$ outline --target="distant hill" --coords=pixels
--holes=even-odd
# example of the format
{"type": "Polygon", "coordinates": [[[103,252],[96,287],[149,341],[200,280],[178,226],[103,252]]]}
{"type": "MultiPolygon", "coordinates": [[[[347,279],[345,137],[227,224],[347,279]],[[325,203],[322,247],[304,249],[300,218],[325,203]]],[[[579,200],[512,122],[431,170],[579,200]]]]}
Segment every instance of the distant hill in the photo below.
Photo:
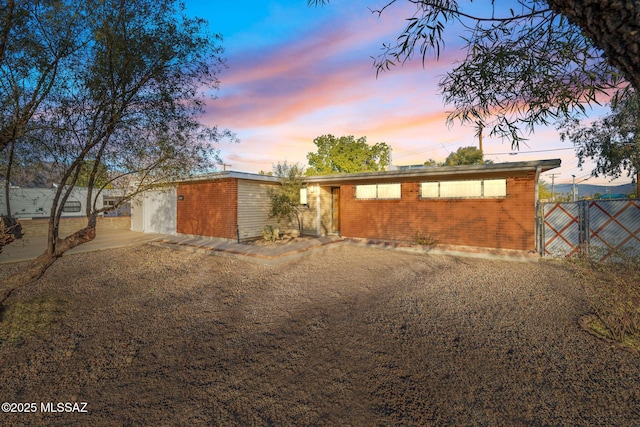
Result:
{"type": "MultiPolygon", "coordinates": [[[[629,184],[610,186],[602,185],[580,184],[576,184],[578,198],[588,197],[592,197],[596,195],[617,194],[635,194],[636,188],[636,184],[629,183],[629,184]]],[[[566,193],[570,194],[572,190],[572,184],[556,184],[554,190],[556,194],[566,193]]],[[[548,185],[548,186],[550,190],[550,185],[548,185]]]]}
{"type": "MultiPolygon", "coordinates": [[[[22,167],[18,165],[14,166],[11,177],[11,184],[23,188],[51,188],[54,183],[60,183],[61,175],[60,171],[56,171],[52,164],[32,165],[28,167],[22,167]]],[[[4,176],[0,173],[0,181],[4,182],[4,176]]]]}

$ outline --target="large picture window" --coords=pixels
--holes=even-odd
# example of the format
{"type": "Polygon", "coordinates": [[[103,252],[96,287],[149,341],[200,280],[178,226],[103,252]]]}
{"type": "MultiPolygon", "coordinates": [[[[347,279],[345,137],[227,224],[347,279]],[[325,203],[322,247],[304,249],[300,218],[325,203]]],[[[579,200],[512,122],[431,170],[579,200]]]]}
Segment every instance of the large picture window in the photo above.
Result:
{"type": "Polygon", "coordinates": [[[379,184],[357,185],[355,187],[355,198],[359,200],[384,199],[401,199],[401,183],[395,183],[393,184],[379,184]]]}
{"type": "Polygon", "coordinates": [[[506,197],[506,179],[489,179],[485,180],[470,180],[448,181],[441,181],[425,182],[421,183],[421,198],[425,199],[432,198],[499,198],[506,197]]]}

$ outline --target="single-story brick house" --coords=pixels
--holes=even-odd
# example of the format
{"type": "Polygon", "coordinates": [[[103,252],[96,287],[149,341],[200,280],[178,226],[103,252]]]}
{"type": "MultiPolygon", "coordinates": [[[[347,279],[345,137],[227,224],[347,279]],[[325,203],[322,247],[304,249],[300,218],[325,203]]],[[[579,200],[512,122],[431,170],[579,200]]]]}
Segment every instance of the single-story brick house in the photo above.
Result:
{"type": "MultiPolygon", "coordinates": [[[[351,238],[412,242],[419,238],[434,240],[441,244],[530,251],[536,250],[537,184],[540,174],[560,166],[560,159],[480,165],[422,168],[377,172],[306,177],[302,198],[306,200],[303,217],[303,233],[316,236],[335,234],[351,238]]],[[[269,204],[268,189],[280,185],[275,177],[229,171],[202,176],[198,179],[178,183],[173,187],[144,196],[152,201],[132,204],[132,230],[204,236],[232,240],[242,240],[260,237],[264,226],[276,222],[268,218],[269,204]]]]}

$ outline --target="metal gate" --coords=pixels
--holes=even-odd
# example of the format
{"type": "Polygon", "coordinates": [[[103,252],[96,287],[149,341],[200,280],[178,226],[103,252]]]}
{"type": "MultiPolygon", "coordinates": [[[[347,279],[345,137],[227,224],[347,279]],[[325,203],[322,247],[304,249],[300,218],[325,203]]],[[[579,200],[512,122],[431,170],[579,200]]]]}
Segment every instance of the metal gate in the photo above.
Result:
{"type": "Polygon", "coordinates": [[[540,249],[541,255],[560,256],[569,256],[586,251],[596,252],[602,259],[606,259],[613,253],[622,250],[631,252],[640,253],[640,200],[634,199],[626,200],[604,200],[582,201],[570,203],[547,203],[542,205],[540,225],[541,244],[540,249]]]}

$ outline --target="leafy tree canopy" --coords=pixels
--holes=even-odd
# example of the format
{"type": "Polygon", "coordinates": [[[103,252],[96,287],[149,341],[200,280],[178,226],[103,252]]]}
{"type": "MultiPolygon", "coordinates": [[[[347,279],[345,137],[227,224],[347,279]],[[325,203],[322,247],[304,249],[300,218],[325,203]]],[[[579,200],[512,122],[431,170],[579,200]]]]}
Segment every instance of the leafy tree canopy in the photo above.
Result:
{"type": "Polygon", "coordinates": [[[300,191],[303,186],[303,179],[305,172],[304,167],[298,163],[291,164],[285,161],[277,164],[273,166],[273,176],[277,177],[281,180],[281,185],[269,191],[269,196],[271,200],[271,206],[269,214],[270,218],[276,218],[279,223],[284,220],[289,221],[296,220],[300,234],[302,234],[302,216],[304,211],[300,204],[300,191]]]}
{"type": "Polygon", "coordinates": [[[314,143],[317,147],[317,153],[311,152],[307,154],[308,164],[307,175],[323,175],[341,173],[352,173],[384,170],[390,165],[390,148],[385,142],[377,143],[371,146],[367,144],[365,136],[357,139],[352,136],[344,136],[337,138],[329,134],[314,138],[314,143]]]}
{"type": "Polygon", "coordinates": [[[473,146],[468,147],[461,147],[456,151],[450,154],[446,159],[444,163],[445,166],[466,165],[474,165],[489,164],[493,162],[490,160],[483,161],[483,154],[478,148],[473,146]]]}
{"type": "Polygon", "coordinates": [[[59,170],[60,184],[52,201],[46,252],[25,269],[6,279],[4,284],[9,288],[35,280],[67,250],[95,238],[97,216],[106,209],[97,202],[99,192],[109,184],[123,191],[120,203],[148,188],[212,168],[218,158],[215,144],[221,137],[233,135],[199,123],[209,91],[218,87],[217,74],[222,64],[220,36],[209,32],[206,21],[188,16],[180,0],[34,0],[30,2],[9,1],[0,7],[0,151],[15,146],[17,155],[26,151],[37,154],[39,162],[53,165],[59,170]],[[58,235],[61,212],[74,186],[87,183],[86,212],[87,226],[61,239],[58,235]]]}
{"type": "Polygon", "coordinates": [[[92,187],[94,186],[100,188],[113,188],[109,183],[109,170],[104,164],[98,163],[94,160],[85,160],[81,166],[76,182],[76,186],[83,187],[92,187]]]}
{"type": "Polygon", "coordinates": [[[587,126],[577,120],[569,120],[562,125],[561,139],[573,142],[576,147],[580,167],[586,159],[595,160],[596,166],[592,172],[593,176],[605,175],[615,178],[625,175],[633,178],[637,182],[639,194],[640,192],[640,98],[636,91],[628,90],[613,99],[610,105],[611,113],[587,126]]]}
{"type": "Polygon", "coordinates": [[[541,200],[551,200],[553,196],[552,192],[549,188],[548,184],[543,180],[539,180],[538,185],[538,198],[541,200]]]}
{"type": "MultiPolygon", "coordinates": [[[[537,125],[553,123],[580,115],[588,104],[595,103],[626,82],[640,89],[640,2],[633,0],[522,0],[514,1],[388,0],[373,13],[382,15],[392,8],[409,4],[413,11],[404,21],[396,40],[383,45],[382,52],[375,60],[376,71],[381,72],[418,56],[424,61],[430,55],[439,56],[447,38],[454,34],[460,34],[465,44],[466,56],[439,83],[445,102],[454,107],[448,118],[449,123],[456,121],[490,129],[491,135],[507,138],[516,149],[521,139],[537,125]]],[[[329,0],[307,0],[312,4],[324,4],[329,0]]]]}

